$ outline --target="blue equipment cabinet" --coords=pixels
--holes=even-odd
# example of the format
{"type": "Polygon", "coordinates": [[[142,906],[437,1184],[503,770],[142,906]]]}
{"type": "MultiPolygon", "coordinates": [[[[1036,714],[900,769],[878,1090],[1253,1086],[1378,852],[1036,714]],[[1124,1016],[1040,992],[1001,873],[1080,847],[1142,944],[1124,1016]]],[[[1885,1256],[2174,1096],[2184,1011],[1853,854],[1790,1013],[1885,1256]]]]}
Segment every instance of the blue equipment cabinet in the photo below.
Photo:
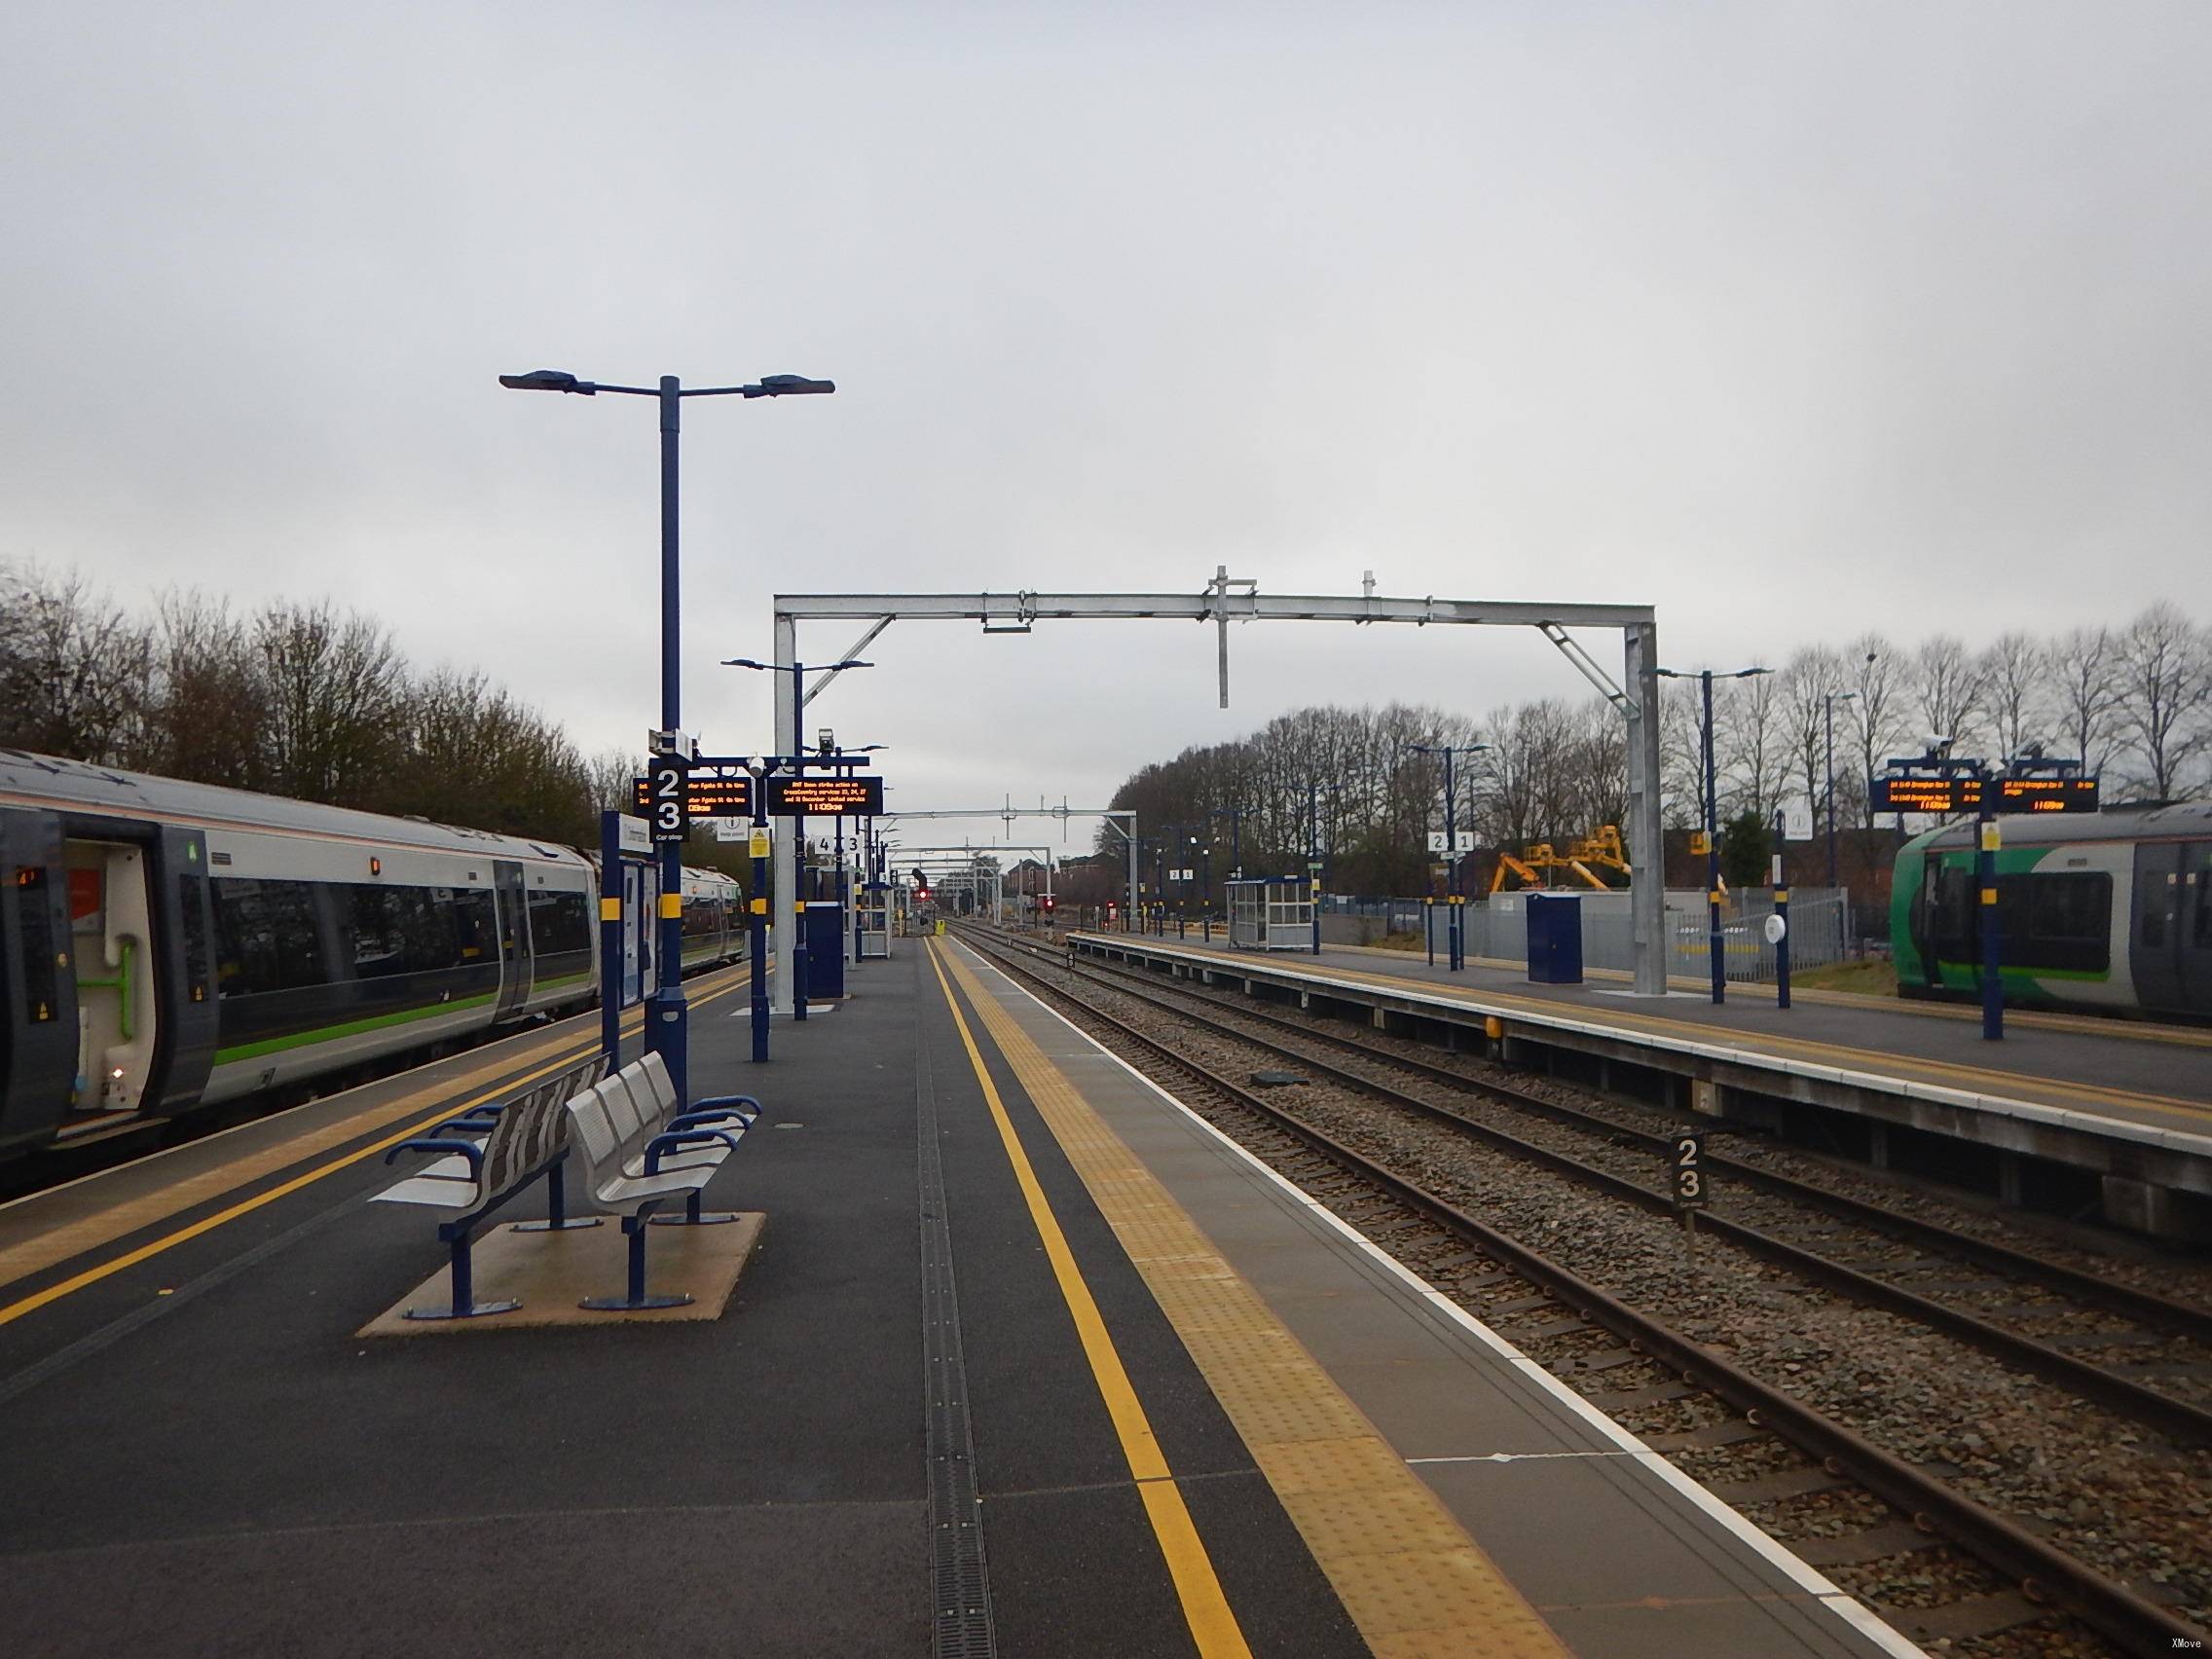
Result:
{"type": "Polygon", "coordinates": [[[1526,896],[1529,978],[1532,983],[1580,984],[1584,980],[1579,898],[1571,894],[1538,893],[1526,896]]]}
{"type": "Polygon", "coordinates": [[[807,996],[810,1001],[843,998],[844,991],[844,953],[845,906],[836,901],[808,901],[805,905],[807,960],[807,996]]]}

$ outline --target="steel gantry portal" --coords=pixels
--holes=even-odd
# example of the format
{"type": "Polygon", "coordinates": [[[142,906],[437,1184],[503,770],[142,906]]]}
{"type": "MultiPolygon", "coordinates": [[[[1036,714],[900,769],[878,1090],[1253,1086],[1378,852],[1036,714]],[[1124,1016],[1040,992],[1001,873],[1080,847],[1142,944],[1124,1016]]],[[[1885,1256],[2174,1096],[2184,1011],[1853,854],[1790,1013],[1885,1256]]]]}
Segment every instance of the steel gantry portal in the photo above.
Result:
{"type": "MultiPolygon", "coordinates": [[[[1635,991],[1663,996],[1666,984],[1655,610],[1650,607],[1351,596],[1272,596],[1222,569],[1196,594],[1060,594],[1021,591],[1012,593],[777,595],[774,600],[774,662],[787,670],[797,660],[797,623],[818,620],[861,622],[866,631],[835,660],[853,658],[894,621],[974,621],[990,632],[1025,632],[1044,620],[1178,620],[1215,623],[1220,628],[1222,706],[1228,706],[1227,625],[1233,621],[1291,621],[1529,627],[1539,631],[1620,710],[1627,722],[1635,991]],[[1624,691],[1567,631],[1576,628],[1618,629],[1624,635],[1624,691]]],[[[797,891],[796,856],[789,837],[777,837],[775,892],[788,896],[797,891]]],[[[791,674],[776,675],[776,731],[790,731],[798,713],[791,674]]],[[[826,672],[803,695],[808,703],[837,677],[826,672]]],[[[778,987],[787,1004],[798,994],[795,982],[778,987]]]]}

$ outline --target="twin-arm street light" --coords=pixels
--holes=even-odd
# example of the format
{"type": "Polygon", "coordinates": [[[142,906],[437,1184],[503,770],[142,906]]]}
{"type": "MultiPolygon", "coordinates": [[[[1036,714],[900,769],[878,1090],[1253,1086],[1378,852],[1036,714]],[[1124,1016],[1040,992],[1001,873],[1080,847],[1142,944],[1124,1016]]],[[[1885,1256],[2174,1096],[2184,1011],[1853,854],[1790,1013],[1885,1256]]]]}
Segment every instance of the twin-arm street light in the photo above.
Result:
{"type": "Polygon", "coordinates": [[[1484,744],[1461,746],[1409,744],[1405,746],[1412,753],[1443,756],[1447,852],[1448,889],[1450,900],[1448,965],[1452,971],[1464,969],[1464,943],[1462,926],[1459,877],[1460,862],[1456,838],[1455,762],[1456,756],[1488,753],[1492,746],[1484,744]]]}
{"type": "Polygon", "coordinates": [[[1652,670],[1660,678],[1696,680],[1702,683],[1701,734],[1707,859],[1707,885],[1709,912],[1709,946],[1712,1000],[1716,1006],[1725,1002],[1725,957],[1718,864],[1713,684],[1715,678],[1743,680],[1767,675],[1775,671],[1764,667],[1753,667],[1717,676],[1709,669],[1693,675],[1662,668],[1652,670]]]}
{"type": "MultiPolygon", "coordinates": [[[[681,400],[686,397],[736,395],[748,399],[835,392],[834,382],[778,374],[748,385],[684,389],[677,376],[661,376],[656,388],[586,382],[565,371],[542,369],[524,374],[498,376],[499,385],[510,389],[551,391],[591,396],[602,392],[658,398],[661,441],[661,745],[674,747],[681,742],[681,645],[679,562],[679,443],[681,400]]],[[[646,1007],[645,1048],[662,1054],[680,1102],[687,1100],[686,1006],[681,982],[682,947],[682,846],[670,840],[659,845],[659,981],[646,1007]]],[[[605,986],[602,993],[615,996],[615,986],[605,986]]]]}

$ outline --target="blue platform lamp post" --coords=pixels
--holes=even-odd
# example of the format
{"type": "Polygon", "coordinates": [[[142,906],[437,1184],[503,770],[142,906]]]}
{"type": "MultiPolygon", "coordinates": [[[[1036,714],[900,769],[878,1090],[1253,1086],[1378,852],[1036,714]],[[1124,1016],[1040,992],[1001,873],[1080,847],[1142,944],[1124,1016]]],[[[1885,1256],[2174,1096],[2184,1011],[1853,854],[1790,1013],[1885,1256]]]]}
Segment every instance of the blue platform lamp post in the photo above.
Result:
{"type": "Polygon", "coordinates": [[[1448,943],[1448,967],[1453,971],[1462,971],[1465,965],[1460,886],[1460,858],[1456,837],[1455,756],[1487,753],[1492,747],[1486,744],[1466,746],[1436,746],[1414,744],[1405,746],[1413,753],[1443,756],[1449,909],[1448,943]]]}
{"type": "Polygon", "coordinates": [[[1320,848],[1318,802],[1321,792],[1325,787],[1332,796],[1341,799],[1342,786],[1334,783],[1324,786],[1316,781],[1309,784],[1308,863],[1309,896],[1311,903],[1311,951],[1317,957],[1322,950],[1321,922],[1322,856],[1320,848]]]}
{"type": "MultiPolygon", "coordinates": [[[[776,898],[790,920],[791,947],[788,955],[795,992],[793,1002],[793,1018],[798,1022],[807,1019],[808,956],[803,922],[804,896],[796,892],[776,898]]],[[[793,776],[802,776],[808,760],[802,734],[805,699],[803,684],[805,665],[796,661],[788,666],[794,679],[790,755],[782,758],[793,776]]],[[[750,659],[720,659],[721,666],[735,666],[756,671],[780,672],[784,666],[750,659]]],[[[849,659],[832,665],[817,665],[816,672],[832,673],[873,667],[870,662],[849,659]]],[[[803,816],[791,819],[791,832],[801,853],[800,868],[803,872],[803,816]]],[[[779,757],[770,756],[765,762],[773,769],[779,757]]],[[[756,1050],[764,1039],[756,1036],[756,1050]]],[[[756,1017],[766,1020],[763,1013],[756,1017]]]]}
{"type": "MultiPolygon", "coordinates": [[[[520,375],[500,375],[498,384],[509,389],[551,391],[591,396],[602,392],[658,398],[661,474],[661,710],[659,745],[673,747],[681,742],[681,641],[679,561],[679,443],[681,400],[686,397],[736,395],[748,399],[835,392],[834,382],[791,375],[768,376],[750,385],[684,389],[677,376],[661,376],[657,388],[586,382],[567,372],[542,369],[520,375]]],[[[659,980],[645,1010],[645,1048],[662,1055],[680,1103],[687,1100],[687,1010],[682,986],[682,842],[671,840],[660,843],[659,980]]]]}
{"type": "MultiPolygon", "coordinates": [[[[1707,864],[1711,994],[1714,1005],[1725,1003],[1725,954],[1718,864],[1716,811],[1716,776],[1713,686],[1715,676],[1710,669],[1691,675],[1657,667],[1652,672],[1662,678],[1699,680],[1702,690],[1701,747],[1707,864]]],[[[1770,668],[1754,667],[1716,676],[1721,679],[1749,679],[1773,673],[1770,668]]]]}

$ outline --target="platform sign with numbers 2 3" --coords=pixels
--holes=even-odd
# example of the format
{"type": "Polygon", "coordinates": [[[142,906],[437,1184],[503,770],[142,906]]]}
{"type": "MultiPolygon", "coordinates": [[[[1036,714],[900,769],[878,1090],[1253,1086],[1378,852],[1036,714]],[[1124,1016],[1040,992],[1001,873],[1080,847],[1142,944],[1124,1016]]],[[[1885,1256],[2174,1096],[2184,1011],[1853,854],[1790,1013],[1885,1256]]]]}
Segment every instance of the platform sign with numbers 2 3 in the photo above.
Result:
{"type": "Polygon", "coordinates": [[[1698,1130],[1677,1130],[1671,1139],[1671,1158],[1674,1180],[1674,1197],[1677,1209],[1700,1209],[1708,1206],[1709,1190],[1703,1159],[1704,1137],[1698,1130]]]}
{"type": "Polygon", "coordinates": [[[687,766],[682,756],[662,754],[651,756],[647,772],[647,804],[652,838],[656,843],[682,842],[689,830],[689,805],[686,787],[687,766]]]}

